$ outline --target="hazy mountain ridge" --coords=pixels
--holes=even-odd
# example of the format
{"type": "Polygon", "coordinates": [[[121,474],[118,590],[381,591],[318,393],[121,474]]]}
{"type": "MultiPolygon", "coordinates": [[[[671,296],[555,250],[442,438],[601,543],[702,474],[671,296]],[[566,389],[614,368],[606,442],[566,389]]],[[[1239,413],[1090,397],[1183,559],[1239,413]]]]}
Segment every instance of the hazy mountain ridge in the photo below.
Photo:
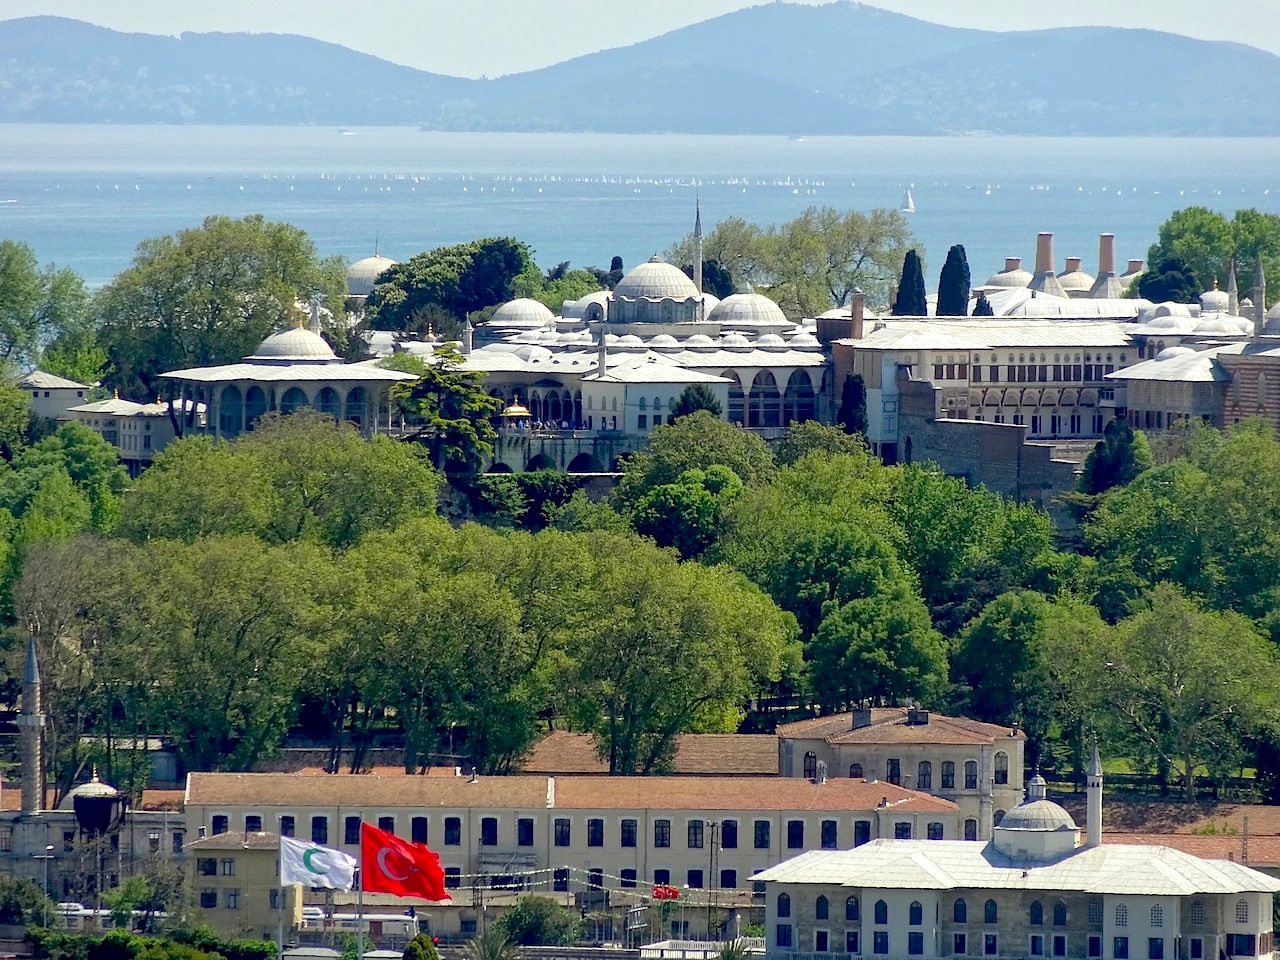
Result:
{"type": "Polygon", "coordinates": [[[745,9],[632,45],[594,53],[535,71],[483,80],[448,77],[397,65],[330,43],[293,35],[212,33],[173,37],[122,33],[63,18],[37,17],[0,22],[0,122],[418,125],[457,130],[813,134],[933,134],[975,132],[1045,135],[1280,135],[1280,57],[1239,44],[1200,41],[1155,31],[1092,27],[1004,33],[946,27],[854,3],[823,6],[771,4],[745,9]]]}

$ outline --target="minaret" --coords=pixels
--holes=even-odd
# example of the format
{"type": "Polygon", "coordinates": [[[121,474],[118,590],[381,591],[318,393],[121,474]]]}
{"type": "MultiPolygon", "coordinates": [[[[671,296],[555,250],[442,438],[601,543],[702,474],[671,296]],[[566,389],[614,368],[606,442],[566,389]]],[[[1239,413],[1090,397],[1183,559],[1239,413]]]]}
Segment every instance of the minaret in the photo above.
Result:
{"type": "Polygon", "coordinates": [[[1228,311],[1229,315],[1234,317],[1239,315],[1239,300],[1235,260],[1231,259],[1228,265],[1228,274],[1226,291],[1228,295],[1228,311]]]}
{"type": "Polygon", "coordinates": [[[694,246],[693,257],[693,280],[699,299],[697,314],[698,320],[705,320],[704,307],[702,299],[703,289],[703,243],[700,216],[700,199],[695,197],[695,206],[694,246]]]}
{"type": "Polygon", "coordinates": [[[598,324],[599,333],[598,354],[598,366],[597,373],[600,377],[607,373],[607,361],[606,326],[604,322],[598,324]]]}
{"type": "Polygon", "coordinates": [[[474,328],[468,316],[464,321],[461,354],[468,355],[472,352],[473,344],[474,328]]]}
{"type": "Polygon", "coordinates": [[[23,676],[21,712],[17,722],[20,729],[22,783],[21,788],[22,810],[25,815],[40,812],[44,804],[42,745],[44,718],[41,701],[41,682],[38,667],[34,635],[30,635],[27,648],[23,676]]]}
{"type": "Polygon", "coordinates": [[[1258,340],[1262,336],[1265,326],[1265,314],[1266,310],[1265,299],[1266,288],[1261,253],[1256,260],[1255,274],[1253,292],[1254,320],[1254,339],[1258,340]]]}
{"type": "Polygon", "coordinates": [[[1102,804],[1103,776],[1097,742],[1095,738],[1087,776],[1087,846],[1092,847],[1102,845],[1102,804]]]}

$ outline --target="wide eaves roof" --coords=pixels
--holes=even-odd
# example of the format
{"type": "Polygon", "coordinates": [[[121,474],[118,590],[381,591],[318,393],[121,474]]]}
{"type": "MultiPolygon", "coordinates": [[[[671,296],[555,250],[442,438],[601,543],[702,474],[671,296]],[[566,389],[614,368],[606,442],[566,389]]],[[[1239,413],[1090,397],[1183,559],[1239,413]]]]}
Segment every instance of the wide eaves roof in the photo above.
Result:
{"type": "Polygon", "coordinates": [[[847,851],[811,851],[754,875],[753,879],[798,884],[817,884],[879,889],[1076,891],[1092,894],[1167,896],[1253,892],[1280,892],[1280,880],[1228,861],[1203,860],[1169,847],[1115,844],[1079,848],[1054,862],[1043,864],[1012,858],[997,851],[993,843],[980,844],[969,841],[912,841],[879,839],[847,851]]]}
{"type": "Polygon", "coordinates": [[[1025,739],[1025,734],[1000,725],[930,713],[928,722],[923,724],[906,724],[908,712],[905,708],[873,708],[870,725],[853,729],[851,713],[834,714],[781,725],[776,729],[779,736],[797,739],[822,739],[830,743],[867,743],[971,744],[976,745],[990,744],[998,740],[1025,739]]]}
{"type": "Polygon", "coordinates": [[[864,349],[901,350],[973,350],[1014,348],[1091,347],[1125,348],[1131,344],[1129,325],[1117,322],[1082,321],[1071,323],[1043,320],[1008,320],[988,318],[985,322],[930,320],[885,321],[885,326],[869,333],[860,340],[846,339],[836,342],[864,349]]]}
{"type": "Polygon", "coordinates": [[[29,389],[70,389],[85,390],[90,389],[87,385],[38,370],[33,370],[18,381],[18,386],[29,389]]]}
{"type": "Polygon", "coordinates": [[[1216,363],[1215,359],[1219,353],[1240,353],[1244,344],[1234,344],[1144,361],[1106,375],[1107,380],[1157,382],[1205,382],[1226,381],[1230,379],[1230,375],[1216,363]]]}
{"type": "Polygon", "coordinates": [[[413,375],[364,363],[346,364],[264,364],[244,362],[219,366],[194,368],[162,373],[160,377],[187,382],[216,383],[241,381],[262,382],[349,382],[356,383],[409,381],[418,379],[413,375]]]}

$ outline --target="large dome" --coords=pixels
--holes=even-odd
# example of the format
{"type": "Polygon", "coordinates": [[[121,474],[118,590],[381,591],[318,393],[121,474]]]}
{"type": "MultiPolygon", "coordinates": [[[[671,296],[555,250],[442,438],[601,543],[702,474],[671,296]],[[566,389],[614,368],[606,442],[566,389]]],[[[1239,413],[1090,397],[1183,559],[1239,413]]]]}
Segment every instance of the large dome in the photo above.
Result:
{"type": "Polygon", "coordinates": [[[655,258],[636,267],[624,276],[614,289],[615,298],[660,300],[668,298],[675,300],[684,300],[698,297],[698,292],[691,279],[675,266],[661,261],[655,258]]]}
{"type": "Polygon", "coordinates": [[[298,326],[269,336],[259,344],[254,354],[246,359],[252,360],[278,362],[284,361],[318,363],[331,363],[340,360],[326,341],[319,335],[298,326]]]}
{"type": "Polygon", "coordinates": [[[1015,807],[1007,813],[998,826],[1002,830],[1018,830],[1051,831],[1067,830],[1074,831],[1078,829],[1069,813],[1061,805],[1046,799],[1027,801],[1015,807]]]}
{"type": "Polygon", "coordinates": [[[365,258],[354,263],[348,268],[346,275],[348,292],[348,296],[357,297],[366,297],[372,293],[376,278],[387,269],[397,263],[395,260],[375,254],[371,257],[365,258]]]}
{"type": "Polygon", "coordinates": [[[487,324],[496,327],[531,327],[538,328],[554,322],[555,316],[543,303],[529,298],[518,298],[503,304],[494,312],[487,324]]]}
{"type": "Polygon", "coordinates": [[[721,301],[709,314],[706,319],[726,325],[759,326],[791,326],[790,322],[776,303],[764,295],[753,293],[735,293],[721,301]]]}

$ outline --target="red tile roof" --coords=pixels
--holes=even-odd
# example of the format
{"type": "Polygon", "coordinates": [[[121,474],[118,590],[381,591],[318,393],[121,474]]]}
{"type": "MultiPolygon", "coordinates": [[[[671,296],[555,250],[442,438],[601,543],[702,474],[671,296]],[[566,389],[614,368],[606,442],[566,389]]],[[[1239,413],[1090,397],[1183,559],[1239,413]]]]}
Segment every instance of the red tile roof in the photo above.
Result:
{"type": "MultiPolygon", "coordinates": [[[[710,775],[773,776],[778,772],[778,740],[772,735],[738,734],[687,734],[677,738],[676,752],[671,773],[681,775],[710,775]]],[[[598,755],[593,739],[587,734],[553,731],[536,744],[526,761],[522,765],[522,773],[547,775],[608,774],[608,764],[598,755]]]]}
{"type": "Polygon", "coordinates": [[[1280,836],[1250,836],[1246,845],[1242,836],[1222,835],[1196,835],[1181,833],[1166,834],[1146,833],[1104,833],[1103,839],[1104,843],[1166,846],[1201,858],[1231,860],[1257,868],[1271,868],[1280,867],[1280,836]]]}

